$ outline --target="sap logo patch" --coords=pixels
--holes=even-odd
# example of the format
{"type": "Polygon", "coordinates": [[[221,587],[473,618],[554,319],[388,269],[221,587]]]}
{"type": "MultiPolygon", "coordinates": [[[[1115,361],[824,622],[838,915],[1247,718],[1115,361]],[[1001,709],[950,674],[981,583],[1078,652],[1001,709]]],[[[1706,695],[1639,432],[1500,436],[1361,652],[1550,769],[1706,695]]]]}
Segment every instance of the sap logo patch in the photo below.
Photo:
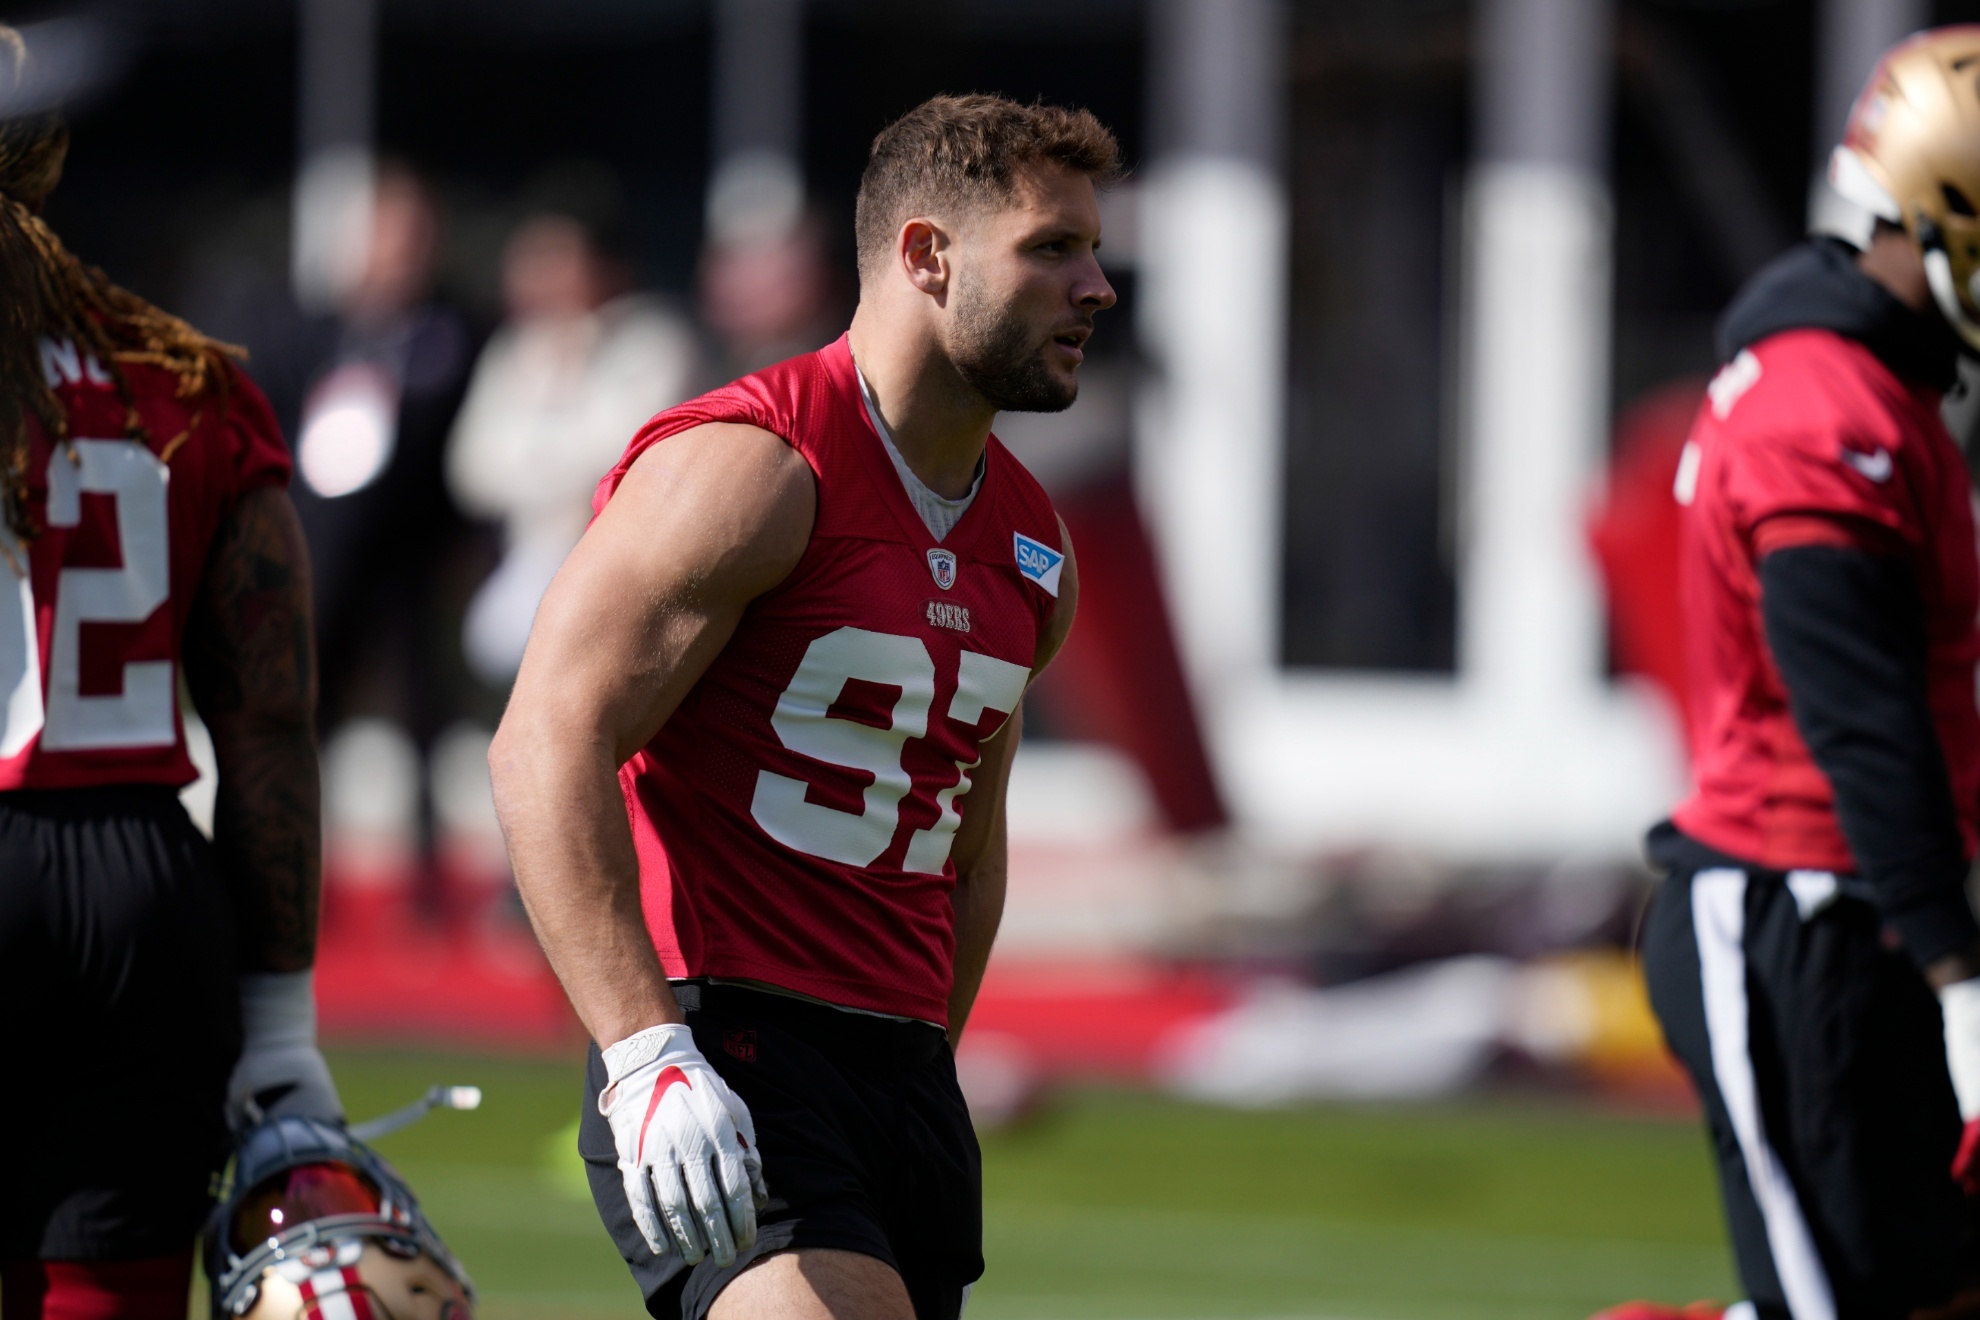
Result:
{"type": "Polygon", "coordinates": [[[1014,532],[1014,541],[1016,565],[1023,576],[1033,581],[1050,594],[1056,597],[1060,589],[1060,578],[1064,555],[1035,540],[1014,532]]]}
{"type": "Polygon", "coordinates": [[[938,586],[946,592],[954,585],[957,576],[958,562],[956,555],[946,550],[937,548],[927,551],[927,560],[934,580],[938,586]]]}
{"type": "Polygon", "coordinates": [[[925,602],[925,616],[928,623],[933,626],[966,634],[972,631],[970,612],[967,607],[957,603],[932,599],[925,602]]]}

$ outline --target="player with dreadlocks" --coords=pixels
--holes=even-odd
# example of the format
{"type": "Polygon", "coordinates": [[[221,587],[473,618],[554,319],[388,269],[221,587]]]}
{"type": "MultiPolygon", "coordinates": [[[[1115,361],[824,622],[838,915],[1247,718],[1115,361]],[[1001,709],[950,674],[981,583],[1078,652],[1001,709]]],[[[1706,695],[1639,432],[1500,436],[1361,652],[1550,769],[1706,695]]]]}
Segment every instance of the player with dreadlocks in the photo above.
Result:
{"type": "Polygon", "coordinates": [[[0,1071],[0,1131],[16,1134],[0,1178],[0,1286],[7,1318],[184,1317],[195,1235],[234,1123],[266,1113],[341,1118],[335,1090],[314,1040],[313,964],[318,877],[318,784],[312,721],[315,683],[306,551],[285,491],[291,463],[265,401],[230,359],[239,356],[78,262],[40,215],[69,148],[67,129],[52,112],[3,117],[10,95],[26,85],[30,56],[18,34],[0,27],[0,662],[0,1071]],[[212,734],[219,773],[212,843],[187,818],[176,791],[195,778],[179,709],[180,675],[212,734]]]}

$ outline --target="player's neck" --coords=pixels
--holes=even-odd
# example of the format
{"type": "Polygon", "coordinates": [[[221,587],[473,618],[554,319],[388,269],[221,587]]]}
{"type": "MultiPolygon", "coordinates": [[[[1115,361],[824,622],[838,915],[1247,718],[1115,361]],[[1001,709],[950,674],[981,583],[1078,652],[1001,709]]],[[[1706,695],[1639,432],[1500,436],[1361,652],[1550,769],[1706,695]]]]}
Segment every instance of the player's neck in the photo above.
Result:
{"type": "Polygon", "coordinates": [[[1922,255],[1916,243],[1904,231],[1891,226],[1879,225],[1869,247],[1857,255],[1857,266],[1869,277],[1885,287],[1893,296],[1915,311],[1925,311],[1931,304],[1930,287],[1922,255]]]}
{"type": "Polygon", "coordinates": [[[996,412],[962,378],[934,341],[926,336],[891,333],[864,303],[856,314],[849,335],[852,353],[900,455],[925,486],[946,499],[960,499],[972,489],[996,412]]]}

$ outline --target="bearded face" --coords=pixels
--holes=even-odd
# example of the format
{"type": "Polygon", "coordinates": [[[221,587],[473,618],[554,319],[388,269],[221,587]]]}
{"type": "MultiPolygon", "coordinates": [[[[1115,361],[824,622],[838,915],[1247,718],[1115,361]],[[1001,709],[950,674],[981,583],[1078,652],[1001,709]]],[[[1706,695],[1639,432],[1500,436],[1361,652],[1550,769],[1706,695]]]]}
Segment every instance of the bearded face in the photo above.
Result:
{"type": "MultiPolygon", "coordinates": [[[[949,355],[962,379],[997,411],[1056,412],[1069,408],[1077,398],[1078,382],[1073,372],[1055,367],[1050,355],[1060,354],[1066,327],[1038,327],[1025,314],[1022,298],[997,299],[981,280],[959,275],[949,355]]],[[[1090,319],[1081,327],[1090,333],[1090,319]]]]}
{"type": "Polygon", "coordinates": [[[1019,180],[1008,199],[966,215],[950,233],[952,270],[941,329],[944,351],[963,382],[996,411],[1055,412],[1071,407],[1078,394],[1077,373],[1098,312],[1112,306],[1116,297],[1098,263],[1099,211],[1091,178],[1057,166],[1038,168],[1019,180]]]}

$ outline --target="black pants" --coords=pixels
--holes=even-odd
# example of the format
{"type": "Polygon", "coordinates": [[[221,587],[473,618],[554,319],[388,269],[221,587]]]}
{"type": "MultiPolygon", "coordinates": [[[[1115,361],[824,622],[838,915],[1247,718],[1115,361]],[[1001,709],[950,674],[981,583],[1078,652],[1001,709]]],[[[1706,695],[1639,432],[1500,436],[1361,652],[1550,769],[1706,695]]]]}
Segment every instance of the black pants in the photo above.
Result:
{"type": "Polygon", "coordinates": [[[0,1259],[126,1259],[163,1255],[190,1248],[209,1203],[209,1184],[229,1153],[223,1095],[240,1040],[232,906],[213,867],[209,847],[168,788],[123,787],[0,793],[0,1088],[0,1129],[8,1143],[0,1179],[0,1259]]]}
{"type": "Polygon", "coordinates": [[[1781,874],[1728,865],[1675,868],[1653,898],[1642,950],[1652,1002],[1671,1048],[1691,1075],[1707,1117],[1729,1230],[1743,1284],[1761,1320],[1895,1320],[1922,1306],[1943,1302],[1974,1275],[1975,1213],[1949,1177],[1962,1126],[1948,1075],[1938,1002],[1913,964],[1885,939],[1876,910],[1827,873],[1781,874]]]}
{"type": "Polygon", "coordinates": [[[708,1260],[683,1271],[677,1251],[655,1258],[632,1221],[608,1124],[596,1107],[607,1078],[596,1046],[590,1051],[579,1143],[600,1215],[644,1294],[649,1315],[667,1320],[701,1320],[723,1288],[753,1262],[775,1252],[809,1248],[845,1249],[885,1261],[902,1277],[918,1320],[958,1320],[965,1288],[982,1274],[980,1155],[944,1032],[930,1025],[855,1014],[743,987],[689,982],[675,986],[697,1045],[751,1111],[771,1200],[759,1217],[758,1243],[725,1269],[708,1260]]]}

